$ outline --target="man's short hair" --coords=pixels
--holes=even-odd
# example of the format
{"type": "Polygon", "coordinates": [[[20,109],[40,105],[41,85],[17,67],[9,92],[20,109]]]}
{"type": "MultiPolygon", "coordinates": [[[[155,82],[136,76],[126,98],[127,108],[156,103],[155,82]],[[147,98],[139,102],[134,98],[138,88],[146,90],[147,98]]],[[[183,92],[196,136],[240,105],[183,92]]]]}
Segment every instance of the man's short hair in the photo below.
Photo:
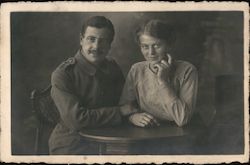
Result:
{"type": "Polygon", "coordinates": [[[99,28],[105,28],[109,30],[110,32],[110,44],[113,41],[115,33],[114,27],[111,21],[105,17],[103,16],[95,16],[90,18],[84,23],[83,23],[81,31],[81,34],[83,37],[88,26],[99,28]]]}
{"type": "Polygon", "coordinates": [[[153,37],[164,40],[168,45],[172,45],[175,42],[176,38],[175,30],[171,24],[166,22],[160,21],[162,20],[152,19],[154,20],[150,20],[141,25],[136,31],[136,38],[135,38],[138,43],[139,43],[139,37],[144,34],[147,34],[153,37]]]}

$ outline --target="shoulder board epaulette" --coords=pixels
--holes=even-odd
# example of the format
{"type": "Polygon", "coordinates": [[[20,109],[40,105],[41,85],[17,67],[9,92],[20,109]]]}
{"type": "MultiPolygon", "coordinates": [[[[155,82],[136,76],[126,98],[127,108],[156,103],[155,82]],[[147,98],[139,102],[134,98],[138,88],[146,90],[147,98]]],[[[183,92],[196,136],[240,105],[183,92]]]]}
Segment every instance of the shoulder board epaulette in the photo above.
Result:
{"type": "Polygon", "coordinates": [[[59,68],[64,69],[68,68],[70,66],[74,65],[76,62],[75,58],[72,57],[68,59],[62,63],[59,67],[59,68]]]}

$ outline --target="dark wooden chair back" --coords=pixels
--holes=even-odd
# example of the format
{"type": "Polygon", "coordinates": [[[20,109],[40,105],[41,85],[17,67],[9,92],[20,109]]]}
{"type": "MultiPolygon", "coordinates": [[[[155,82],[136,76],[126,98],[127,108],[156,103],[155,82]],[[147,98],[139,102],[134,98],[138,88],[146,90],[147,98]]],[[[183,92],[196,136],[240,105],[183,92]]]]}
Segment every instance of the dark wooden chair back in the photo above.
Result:
{"type": "Polygon", "coordinates": [[[48,88],[42,90],[34,89],[31,93],[31,100],[33,111],[35,115],[38,120],[38,125],[36,129],[35,141],[35,145],[34,148],[35,154],[43,155],[45,154],[49,154],[48,144],[48,140],[51,133],[53,129],[59,120],[60,118],[59,113],[52,99],[50,94],[51,88],[51,86],[46,87],[48,88]]]}

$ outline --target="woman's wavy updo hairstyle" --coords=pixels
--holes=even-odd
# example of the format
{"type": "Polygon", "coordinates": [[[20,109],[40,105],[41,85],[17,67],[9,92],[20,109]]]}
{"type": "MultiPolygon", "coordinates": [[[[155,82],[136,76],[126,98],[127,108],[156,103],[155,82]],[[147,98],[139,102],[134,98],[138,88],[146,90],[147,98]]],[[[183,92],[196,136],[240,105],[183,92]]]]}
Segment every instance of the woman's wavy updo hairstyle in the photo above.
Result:
{"type": "Polygon", "coordinates": [[[144,34],[149,35],[156,38],[164,40],[169,46],[172,46],[175,42],[176,38],[176,34],[175,30],[171,24],[164,22],[160,20],[152,19],[154,20],[150,20],[141,25],[136,31],[136,42],[140,44],[140,42],[139,37],[144,34]]]}

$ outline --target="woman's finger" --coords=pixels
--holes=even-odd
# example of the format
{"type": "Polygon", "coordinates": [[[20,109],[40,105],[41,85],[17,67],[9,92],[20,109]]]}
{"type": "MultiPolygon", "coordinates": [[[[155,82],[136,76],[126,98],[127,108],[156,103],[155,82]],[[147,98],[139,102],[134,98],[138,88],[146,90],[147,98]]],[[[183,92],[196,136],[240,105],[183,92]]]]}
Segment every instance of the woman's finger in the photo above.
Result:
{"type": "Polygon", "coordinates": [[[168,59],[168,64],[171,65],[172,63],[172,58],[169,53],[168,55],[167,53],[168,59]]]}
{"type": "Polygon", "coordinates": [[[153,120],[151,121],[153,121],[155,125],[160,126],[160,124],[154,117],[153,120]]]}
{"type": "Polygon", "coordinates": [[[170,67],[170,65],[166,59],[162,59],[160,62],[161,67],[166,68],[170,67]]]}
{"type": "Polygon", "coordinates": [[[168,65],[168,62],[166,60],[162,59],[161,62],[161,64],[168,65]]]}
{"type": "Polygon", "coordinates": [[[155,125],[154,124],[159,126],[160,124],[152,115],[145,113],[144,114],[147,119],[147,121],[148,119],[151,125],[155,125]]]}
{"type": "Polygon", "coordinates": [[[153,71],[156,75],[158,73],[160,66],[155,64],[154,64],[152,68],[153,71]]]}
{"type": "Polygon", "coordinates": [[[151,119],[146,116],[141,119],[148,123],[150,123],[152,119],[151,119]]]}
{"type": "Polygon", "coordinates": [[[159,63],[155,63],[157,64],[154,64],[154,68],[157,68],[159,70],[161,67],[159,63]]]}
{"type": "Polygon", "coordinates": [[[153,116],[147,113],[143,113],[144,116],[150,119],[153,119],[153,116]]]}
{"type": "Polygon", "coordinates": [[[166,66],[160,63],[154,65],[157,67],[157,73],[158,75],[161,74],[162,71],[167,68],[166,66]]]}
{"type": "Polygon", "coordinates": [[[138,123],[139,126],[144,127],[147,125],[147,122],[143,121],[145,120],[140,120],[138,123]]]}
{"type": "Polygon", "coordinates": [[[144,120],[146,126],[150,126],[148,125],[153,126],[154,124],[154,123],[153,119],[150,119],[146,117],[142,119],[144,120]]]}

